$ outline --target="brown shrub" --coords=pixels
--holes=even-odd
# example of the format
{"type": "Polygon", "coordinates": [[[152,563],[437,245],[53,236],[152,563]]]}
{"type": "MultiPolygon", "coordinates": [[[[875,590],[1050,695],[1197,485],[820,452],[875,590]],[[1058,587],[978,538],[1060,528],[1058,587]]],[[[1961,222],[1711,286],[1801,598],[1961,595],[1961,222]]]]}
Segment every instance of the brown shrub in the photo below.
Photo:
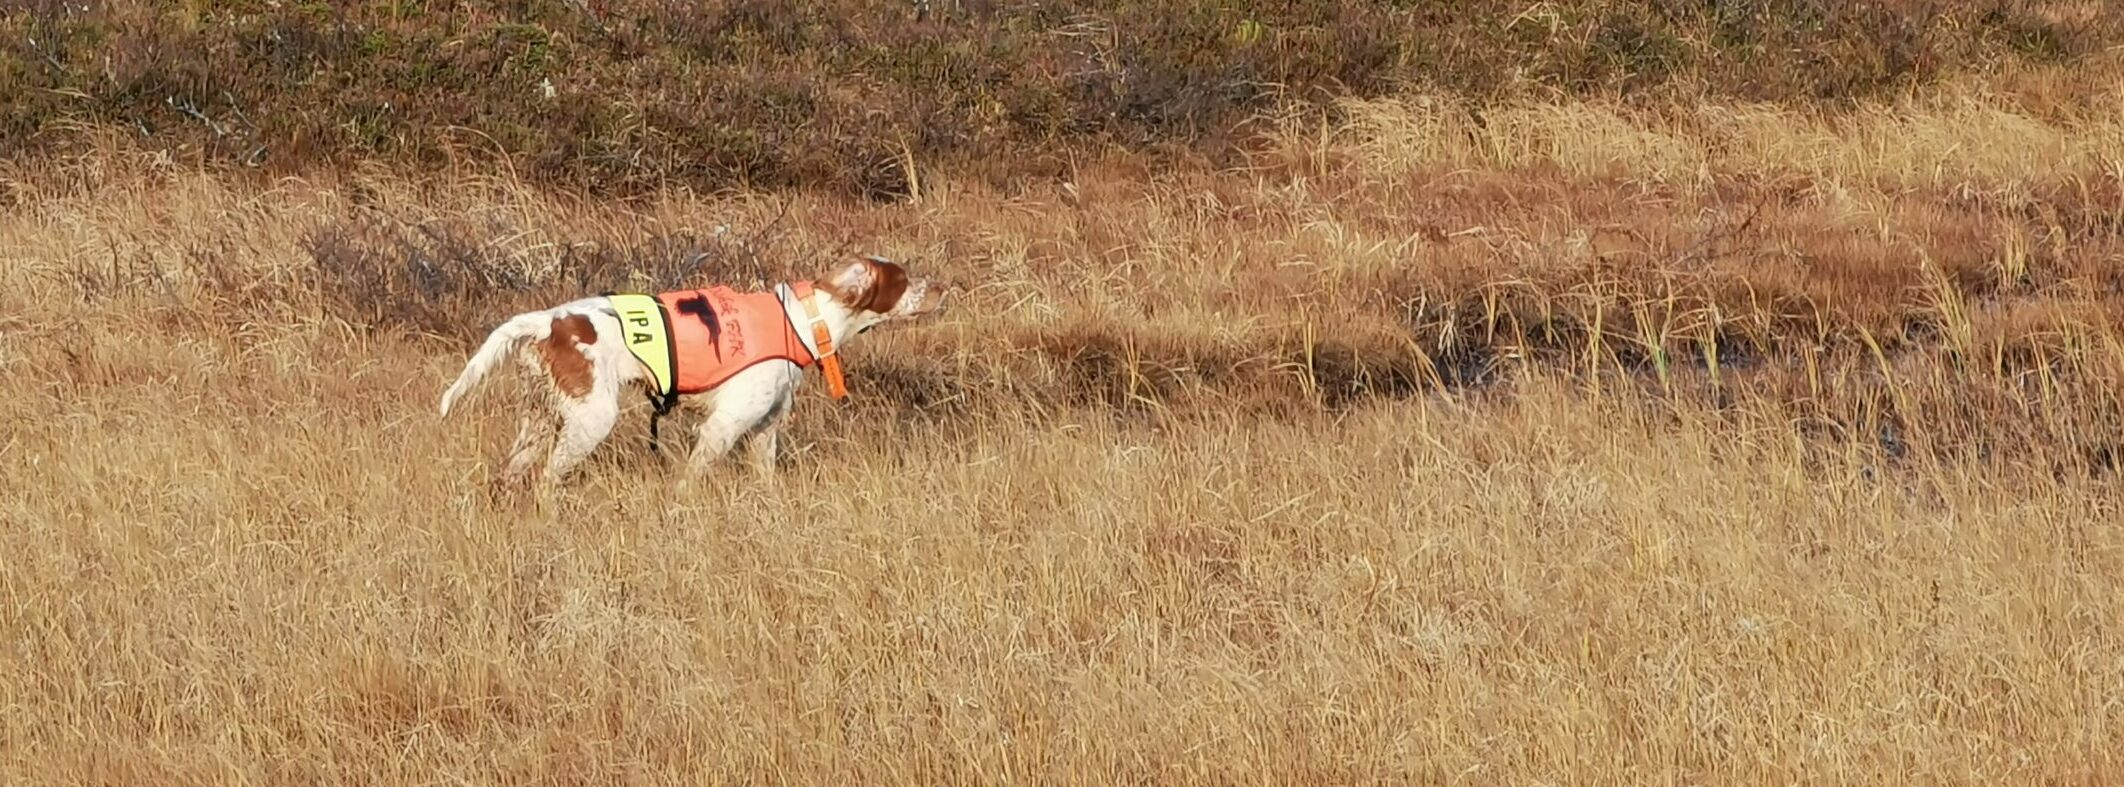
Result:
{"type": "Polygon", "coordinates": [[[1234,124],[1281,101],[1376,95],[1411,86],[1485,98],[1550,91],[1651,96],[1705,92],[1759,99],[1853,99],[2002,63],[2064,62],[2124,39],[2124,20],[2105,6],[2084,14],[2036,0],[1844,2],[1777,0],[1700,4],[1525,3],[1498,1],[1394,6],[1345,0],[1311,0],[1254,9],[1158,2],[951,3],[921,20],[904,4],[828,0],[700,6],[653,0],[593,3],[519,2],[340,4],[246,2],[173,6],[124,1],[93,4],[37,2],[0,11],[0,150],[35,151],[66,147],[76,124],[120,126],[183,158],[297,171],[316,163],[378,158],[427,167],[506,155],[537,180],[614,193],[676,183],[704,189],[814,185],[875,198],[910,194],[918,167],[978,162],[997,180],[1054,173],[1045,155],[1107,143],[1226,150],[1234,124]]]}

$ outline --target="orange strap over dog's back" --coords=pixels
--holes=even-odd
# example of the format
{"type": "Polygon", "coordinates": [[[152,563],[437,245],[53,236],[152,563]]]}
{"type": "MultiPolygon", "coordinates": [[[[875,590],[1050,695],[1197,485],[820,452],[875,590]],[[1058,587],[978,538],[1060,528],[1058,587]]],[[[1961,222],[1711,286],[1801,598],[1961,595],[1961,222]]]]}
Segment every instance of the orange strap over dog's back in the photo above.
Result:
{"type": "Polygon", "coordinates": [[[828,387],[829,396],[837,400],[846,400],[847,391],[839,359],[829,330],[823,321],[814,300],[816,291],[804,283],[798,283],[791,288],[803,306],[808,316],[816,349],[815,353],[828,387]]]}

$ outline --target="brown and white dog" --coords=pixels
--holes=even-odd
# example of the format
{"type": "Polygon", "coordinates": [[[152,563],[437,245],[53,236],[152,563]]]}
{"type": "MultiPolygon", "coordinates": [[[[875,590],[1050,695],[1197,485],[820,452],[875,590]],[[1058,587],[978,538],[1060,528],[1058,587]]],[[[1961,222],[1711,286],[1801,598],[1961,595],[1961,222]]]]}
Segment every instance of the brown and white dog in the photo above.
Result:
{"type": "Polygon", "coordinates": [[[620,414],[623,394],[638,389],[702,415],[683,480],[699,475],[746,438],[757,470],[772,474],[780,431],[792,407],[806,366],[820,364],[838,396],[842,395],[837,352],[855,336],[879,324],[932,314],[943,308],[944,289],[910,277],[902,266],[879,257],[866,257],[829,272],[814,289],[809,281],[776,288],[775,293],[736,294],[727,288],[641,296],[586,297],[545,310],[516,315],[493,330],[440,400],[440,413],[446,418],[456,402],[512,355],[546,395],[529,397],[502,479],[522,483],[548,444],[552,444],[544,474],[549,483],[557,483],[608,436],[620,414]],[[659,366],[643,360],[660,358],[629,345],[645,337],[636,324],[668,319],[672,362],[659,366]],[[741,360],[706,376],[684,366],[683,352],[695,352],[713,361],[731,354],[733,333],[741,360]],[[779,314],[734,317],[727,312],[745,309],[779,314]],[[688,339],[686,331],[708,338],[688,339]]]}

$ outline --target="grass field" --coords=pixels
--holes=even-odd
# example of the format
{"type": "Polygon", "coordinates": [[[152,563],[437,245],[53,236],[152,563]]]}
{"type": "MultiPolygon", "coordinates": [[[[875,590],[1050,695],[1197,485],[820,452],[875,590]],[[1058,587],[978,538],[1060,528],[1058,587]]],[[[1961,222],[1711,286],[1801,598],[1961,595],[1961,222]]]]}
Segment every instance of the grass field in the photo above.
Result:
{"type": "Polygon", "coordinates": [[[0,781],[25,784],[966,783],[2104,783],[2124,765],[2124,235],[2124,119],[2107,62],[1934,86],[1839,108],[1728,102],[1660,109],[1587,98],[1470,103],[1421,93],[1258,117],[1244,163],[1218,167],[1113,151],[1069,160],[1066,178],[1005,190],[940,168],[886,204],[800,191],[595,199],[474,165],[422,173],[353,166],[275,180],[175,162],[117,139],[0,171],[0,646],[0,781]],[[481,335],[506,313],[599,289],[803,276],[843,252],[879,252],[968,288],[958,308],[933,323],[874,334],[849,352],[850,404],[806,392],[777,484],[733,468],[696,497],[671,498],[638,407],[571,488],[546,505],[489,489],[514,421],[494,389],[442,423],[433,402],[481,335]]]}

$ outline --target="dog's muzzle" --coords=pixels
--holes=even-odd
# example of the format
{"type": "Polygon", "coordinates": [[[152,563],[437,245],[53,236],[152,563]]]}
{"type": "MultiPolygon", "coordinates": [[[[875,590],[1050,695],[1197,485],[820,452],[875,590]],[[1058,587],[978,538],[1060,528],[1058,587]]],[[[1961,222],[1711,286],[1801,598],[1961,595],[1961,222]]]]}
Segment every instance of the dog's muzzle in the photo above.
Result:
{"type": "Polygon", "coordinates": [[[955,290],[948,286],[935,286],[924,283],[921,295],[921,300],[913,313],[920,315],[930,315],[942,313],[948,308],[955,290]]]}

